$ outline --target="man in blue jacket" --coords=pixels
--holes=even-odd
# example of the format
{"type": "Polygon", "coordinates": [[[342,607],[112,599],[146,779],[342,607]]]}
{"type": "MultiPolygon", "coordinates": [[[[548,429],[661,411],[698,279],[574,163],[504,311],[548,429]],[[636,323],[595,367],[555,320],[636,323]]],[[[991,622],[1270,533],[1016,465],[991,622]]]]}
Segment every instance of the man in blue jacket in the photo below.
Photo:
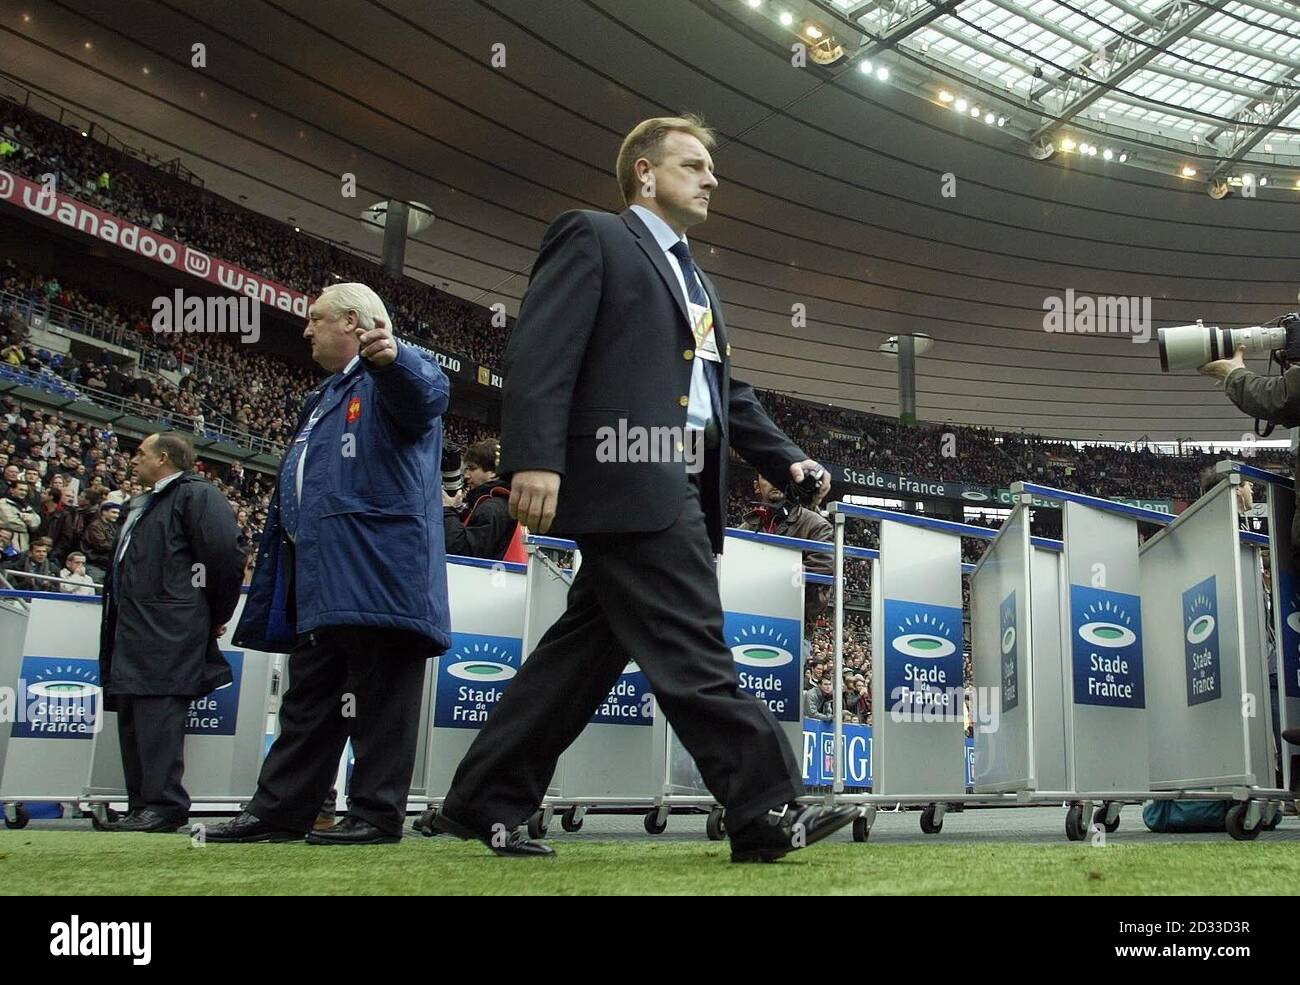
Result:
{"type": "Polygon", "coordinates": [[[374,291],[359,283],[328,286],[311,306],[305,332],[314,360],[333,375],[307,396],[294,441],[284,459],[261,541],[254,578],[233,642],[253,649],[289,652],[288,687],[280,706],[280,732],[263,765],[256,795],[238,818],[207,830],[208,842],[306,840],[320,844],[373,844],[399,841],[416,753],[420,708],[427,661],[450,647],[441,481],[442,416],[448,404],[449,382],[431,354],[394,338],[388,313],[374,291]],[[313,822],[336,774],[339,758],[350,737],[355,757],[348,814],[331,828],[312,832],[313,822]]]}

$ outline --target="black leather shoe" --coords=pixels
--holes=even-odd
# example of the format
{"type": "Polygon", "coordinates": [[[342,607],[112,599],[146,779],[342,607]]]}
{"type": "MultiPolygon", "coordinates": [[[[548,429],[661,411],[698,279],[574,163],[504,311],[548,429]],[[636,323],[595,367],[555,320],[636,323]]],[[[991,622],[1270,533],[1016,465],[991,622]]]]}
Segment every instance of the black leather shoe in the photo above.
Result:
{"type": "Polygon", "coordinates": [[[442,832],[436,828],[433,822],[438,813],[438,809],[431,807],[421,814],[412,824],[413,831],[426,837],[434,837],[442,832]]]}
{"type": "Polygon", "coordinates": [[[165,815],[147,807],[138,811],[131,813],[117,821],[107,822],[97,825],[98,830],[119,833],[131,832],[140,833],[173,833],[188,824],[188,816],[165,815]]]}
{"type": "Polygon", "coordinates": [[[244,811],[233,820],[204,828],[202,836],[207,842],[226,843],[286,842],[301,840],[304,834],[276,827],[263,821],[248,811],[244,811]]]}
{"type": "Polygon", "coordinates": [[[791,804],[779,811],[770,811],[731,834],[731,862],[774,862],[790,852],[814,844],[853,821],[858,812],[857,807],[802,807],[796,804],[791,804]]]}
{"type": "Polygon", "coordinates": [[[309,844],[324,845],[358,845],[391,844],[400,843],[401,835],[389,834],[367,821],[349,813],[331,827],[320,830],[314,830],[307,835],[306,840],[309,844]]]}
{"type": "Polygon", "coordinates": [[[479,840],[499,856],[511,856],[552,857],[556,854],[553,849],[543,843],[531,840],[518,828],[507,834],[504,829],[484,835],[467,826],[448,817],[445,812],[438,811],[434,816],[431,823],[433,829],[453,835],[464,840],[479,840]]]}

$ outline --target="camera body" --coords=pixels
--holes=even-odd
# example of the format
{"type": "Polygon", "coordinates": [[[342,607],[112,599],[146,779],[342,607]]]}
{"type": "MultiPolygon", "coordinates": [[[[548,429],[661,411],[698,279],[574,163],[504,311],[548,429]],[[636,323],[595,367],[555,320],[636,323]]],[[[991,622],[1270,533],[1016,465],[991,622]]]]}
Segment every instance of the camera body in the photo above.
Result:
{"type": "Polygon", "coordinates": [[[785,503],[795,506],[810,507],[819,489],[825,471],[820,468],[805,470],[804,479],[799,483],[791,482],[784,491],[785,503]]]}

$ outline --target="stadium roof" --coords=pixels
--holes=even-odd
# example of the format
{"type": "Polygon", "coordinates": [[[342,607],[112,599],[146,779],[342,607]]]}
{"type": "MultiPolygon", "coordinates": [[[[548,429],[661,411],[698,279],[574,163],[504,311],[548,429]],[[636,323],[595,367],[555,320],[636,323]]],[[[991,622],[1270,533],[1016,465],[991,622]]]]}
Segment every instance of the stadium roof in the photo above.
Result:
{"type": "Polygon", "coordinates": [[[408,249],[409,272],[486,305],[501,300],[515,314],[545,225],[566,208],[621,208],[612,170],[621,135],[642,117],[697,110],[720,132],[713,216],[690,237],[726,302],[737,373],[763,387],[866,410],[896,413],[895,363],[878,346],[896,332],[928,332],[937,345],[917,366],[920,417],[1086,438],[1241,438],[1250,422],[1196,374],[1160,374],[1155,344],[1134,345],[1133,336],[1045,332],[1044,303],[1073,296],[1151,298],[1152,324],[1259,324],[1295,307],[1300,270],[1300,25],[1293,5],[1275,0],[895,0],[876,4],[843,0],[345,0],[213,4],[196,0],[0,0],[0,38],[11,82],[98,122],[119,138],[182,160],[218,193],[374,256],[380,239],[357,220],[364,207],[391,197],[428,203],[438,218],[408,249]],[[357,198],[340,195],[343,173],[356,175],[357,198]],[[1218,201],[1205,193],[1218,180],[1231,195],[1218,201]],[[193,44],[205,44],[205,66],[194,67],[193,44]]]}

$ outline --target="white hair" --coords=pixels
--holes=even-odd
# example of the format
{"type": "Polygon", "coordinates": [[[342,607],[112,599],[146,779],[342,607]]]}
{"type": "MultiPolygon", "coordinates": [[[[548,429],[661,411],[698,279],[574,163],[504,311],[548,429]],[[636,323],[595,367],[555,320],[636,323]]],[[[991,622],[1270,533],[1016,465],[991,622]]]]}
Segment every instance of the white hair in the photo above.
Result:
{"type": "Polygon", "coordinates": [[[390,330],[395,330],[393,323],[383,302],[373,289],[363,283],[339,283],[326,286],[319,295],[316,303],[326,305],[337,317],[349,311],[356,312],[361,329],[368,331],[373,328],[376,318],[381,318],[390,330]]]}

